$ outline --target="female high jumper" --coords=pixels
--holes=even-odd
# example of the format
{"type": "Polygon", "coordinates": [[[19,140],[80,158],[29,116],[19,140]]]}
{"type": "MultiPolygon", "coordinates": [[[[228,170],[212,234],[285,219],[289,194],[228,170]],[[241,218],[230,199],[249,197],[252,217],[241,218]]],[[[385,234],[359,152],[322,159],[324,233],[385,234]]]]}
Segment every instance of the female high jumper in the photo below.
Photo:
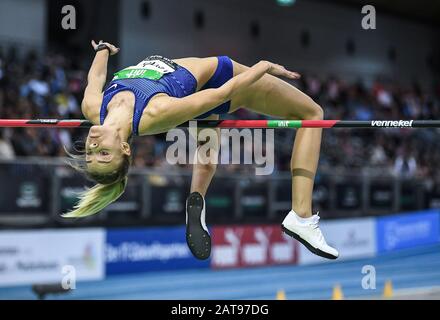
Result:
{"type": "MultiPolygon", "coordinates": [[[[85,143],[85,153],[72,158],[71,165],[98,184],[81,194],[78,204],[63,217],[82,217],[95,214],[120,197],[127,183],[127,175],[131,160],[131,137],[156,134],[165,132],[185,122],[196,118],[219,119],[219,115],[233,112],[242,107],[260,114],[287,119],[323,120],[323,109],[308,96],[278,77],[297,79],[299,74],[287,70],[282,66],[263,60],[249,68],[225,56],[197,58],[168,59],[158,55],[148,57],[137,65],[126,68],[116,73],[105,89],[108,58],[120,49],[109,43],[91,41],[96,54],[88,74],[88,82],[82,103],[82,111],[85,117],[93,123],[85,143]]],[[[301,128],[297,130],[291,158],[292,190],[292,209],[282,222],[282,231],[299,241],[315,254],[330,259],[338,258],[338,251],[327,244],[318,225],[319,215],[312,215],[312,192],[319,159],[322,128],[301,128]]],[[[199,259],[207,259],[211,251],[211,238],[205,223],[205,195],[216,170],[216,164],[194,164],[190,194],[186,202],[186,241],[193,255],[199,259]]],[[[218,153],[218,145],[209,152],[218,153]]]]}

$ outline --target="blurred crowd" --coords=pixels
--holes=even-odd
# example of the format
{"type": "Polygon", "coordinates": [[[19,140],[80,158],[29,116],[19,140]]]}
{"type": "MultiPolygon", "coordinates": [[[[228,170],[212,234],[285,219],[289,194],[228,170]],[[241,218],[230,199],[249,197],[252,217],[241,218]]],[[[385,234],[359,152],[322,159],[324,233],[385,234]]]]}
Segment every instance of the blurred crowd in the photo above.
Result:
{"type": "MultiPolygon", "coordinates": [[[[0,49],[0,119],[26,119],[49,118],[61,119],[70,118],[82,118],[80,103],[84,87],[85,72],[79,68],[70,60],[59,54],[48,54],[40,58],[35,51],[30,51],[24,54],[11,47],[7,50],[0,49]]],[[[83,133],[78,130],[59,130],[36,128],[18,128],[14,129],[0,128],[0,158],[10,158],[25,156],[35,156],[46,157],[63,156],[63,146],[70,147],[75,139],[79,138],[83,133]]]]}
{"type": "MultiPolygon", "coordinates": [[[[87,71],[63,55],[49,53],[42,57],[33,52],[20,56],[13,49],[6,51],[0,49],[0,118],[6,119],[23,118],[56,118],[60,119],[73,118],[83,118],[80,107],[87,71]]],[[[436,163],[440,162],[440,129],[355,129],[338,129],[336,130],[324,130],[323,143],[320,162],[321,168],[350,168],[354,170],[370,167],[385,172],[408,177],[428,177],[440,181],[435,169],[436,163]]],[[[395,83],[379,79],[371,84],[365,85],[361,82],[346,82],[335,77],[323,78],[312,75],[305,75],[294,85],[309,95],[323,107],[326,119],[360,120],[383,119],[440,119],[440,98],[439,92],[423,90],[415,84],[411,86],[400,86],[395,83]]],[[[84,140],[86,132],[80,129],[67,129],[61,130],[28,128],[16,129],[0,128],[0,159],[11,159],[24,156],[36,156],[51,157],[64,156],[63,146],[70,149],[75,142],[84,140]]],[[[167,143],[164,135],[135,138],[134,157],[133,162],[135,167],[171,168],[165,158],[167,143]]],[[[289,170],[290,155],[295,132],[291,130],[276,130],[274,142],[276,166],[276,170],[289,170]]],[[[240,110],[227,118],[253,119],[264,118],[244,110],[240,110]]],[[[251,166],[227,165],[220,166],[218,170],[235,171],[249,170],[251,166]]],[[[175,165],[173,170],[180,170],[175,165]]]]}

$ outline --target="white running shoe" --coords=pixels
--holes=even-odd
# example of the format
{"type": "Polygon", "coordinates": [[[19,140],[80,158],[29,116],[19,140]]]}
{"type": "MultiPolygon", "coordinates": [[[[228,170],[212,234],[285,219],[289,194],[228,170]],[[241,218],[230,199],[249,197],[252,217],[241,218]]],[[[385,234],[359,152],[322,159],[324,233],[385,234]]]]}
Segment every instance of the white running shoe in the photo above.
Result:
{"type": "Polygon", "coordinates": [[[294,238],[300,242],[313,253],[319,256],[329,259],[336,259],[339,255],[338,251],[327,244],[321,231],[318,224],[320,218],[318,213],[309,218],[301,218],[292,210],[287,215],[282,223],[282,230],[288,235],[294,238]]]}

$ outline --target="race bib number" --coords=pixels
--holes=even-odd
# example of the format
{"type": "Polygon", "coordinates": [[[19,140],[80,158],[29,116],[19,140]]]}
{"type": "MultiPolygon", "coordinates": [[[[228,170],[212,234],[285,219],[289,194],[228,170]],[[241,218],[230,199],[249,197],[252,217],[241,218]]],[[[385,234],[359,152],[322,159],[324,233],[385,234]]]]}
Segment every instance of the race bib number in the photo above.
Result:
{"type": "Polygon", "coordinates": [[[173,72],[176,70],[173,66],[160,60],[144,60],[135,66],[131,66],[120,71],[114,74],[114,78],[112,80],[126,79],[141,78],[146,78],[152,80],[158,80],[165,74],[173,72]]]}

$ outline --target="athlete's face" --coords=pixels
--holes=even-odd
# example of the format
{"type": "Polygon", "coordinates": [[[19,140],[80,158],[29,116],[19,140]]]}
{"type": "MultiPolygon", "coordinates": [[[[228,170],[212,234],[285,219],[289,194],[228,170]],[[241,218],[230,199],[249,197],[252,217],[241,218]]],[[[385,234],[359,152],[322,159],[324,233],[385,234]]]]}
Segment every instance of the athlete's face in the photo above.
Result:
{"type": "Polygon", "coordinates": [[[86,142],[86,154],[87,170],[89,171],[101,173],[101,174],[117,170],[121,165],[125,156],[130,156],[131,151],[128,143],[120,140],[121,139],[117,131],[107,126],[93,126],[90,130],[86,142]]]}

